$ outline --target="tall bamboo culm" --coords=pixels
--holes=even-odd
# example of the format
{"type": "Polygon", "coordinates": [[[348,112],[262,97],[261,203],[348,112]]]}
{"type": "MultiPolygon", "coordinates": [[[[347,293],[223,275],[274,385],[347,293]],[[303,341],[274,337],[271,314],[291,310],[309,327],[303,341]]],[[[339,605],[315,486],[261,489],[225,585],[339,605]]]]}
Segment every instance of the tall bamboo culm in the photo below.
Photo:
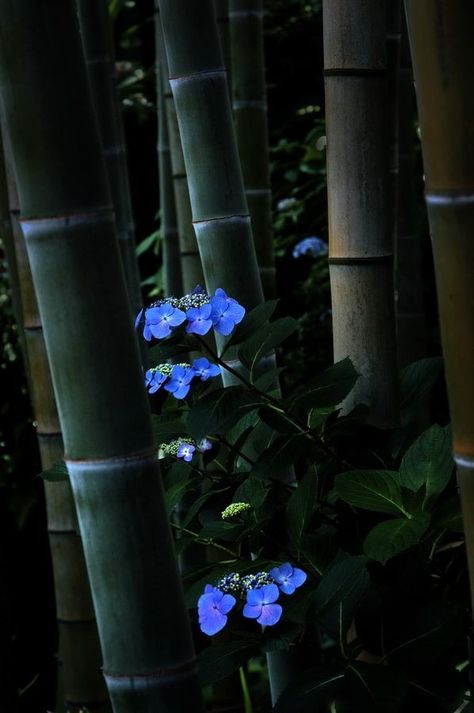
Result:
{"type": "Polygon", "coordinates": [[[399,102],[399,189],[396,262],[397,296],[397,318],[399,361],[402,367],[415,360],[426,356],[426,322],[423,299],[423,281],[421,277],[421,264],[422,260],[420,238],[416,228],[416,198],[418,186],[415,179],[416,175],[415,136],[416,105],[408,37],[405,19],[403,12],[400,63],[399,102]]]}
{"type": "Polygon", "coordinates": [[[263,0],[230,0],[230,24],[232,71],[232,103],[237,141],[242,169],[245,191],[251,219],[261,280],[266,299],[275,297],[276,290],[275,279],[275,263],[273,243],[270,178],[265,73],[263,23],[263,0]]]}
{"type": "Polygon", "coordinates": [[[132,314],[136,315],[142,306],[142,300],[135,244],[135,229],[131,203],[125,140],[116,81],[114,53],[110,22],[107,7],[107,0],[76,0],[79,14],[82,41],[88,76],[102,144],[102,148],[114,207],[117,234],[127,285],[132,314]]]}
{"type": "MultiPolygon", "coordinates": [[[[182,279],[184,292],[189,293],[195,286],[204,282],[204,277],[194,229],[192,215],[187,176],[173,95],[170,87],[167,57],[164,50],[160,61],[163,83],[163,92],[168,124],[168,134],[175,201],[176,216],[179,240],[182,279]]],[[[161,24],[158,4],[158,0],[155,0],[155,22],[161,24]]]]}
{"type": "MultiPolygon", "coordinates": [[[[47,524],[53,570],[59,643],[58,693],[64,698],[56,701],[57,711],[67,709],[75,712],[86,706],[91,713],[104,713],[111,710],[101,671],[101,653],[81,540],[79,536],[73,496],[69,482],[52,482],[44,481],[47,516],[47,524]]],[[[10,180],[12,199],[9,198],[2,141],[0,139],[0,208],[3,233],[13,245],[13,253],[8,257],[10,272],[17,272],[20,303],[20,321],[18,326],[21,331],[26,366],[42,466],[44,470],[63,458],[63,444],[41,322],[24,240],[18,221],[17,208],[10,216],[10,201],[15,202],[14,181],[10,180]]]]}
{"type": "Polygon", "coordinates": [[[168,122],[164,94],[164,82],[169,83],[166,75],[167,65],[164,55],[161,24],[158,11],[155,16],[155,69],[157,104],[158,126],[158,136],[157,151],[158,155],[162,245],[163,277],[165,295],[181,296],[183,292],[183,287],[175,201],[169,140],[168,122]],[[161,68],[164,62],[166,68],[161,68]]]}
{"type": "MultiPolygon", "coordinates": [[[[212,0],[160,0],[159,4],[170,75],[188,180],[194,227],[208,290],[212,292],[218,287],[222,287],[249,310],[263,301],[263,296],[233,126],[229,94],[216,24],[212,0]]],[[[285,652],[276,652],[268,655],[270,684],[273,703],[292,678],[291,662],[285,652]]],[[[223,383],[233,383],[225,373],[223,383]]],[[[229,351],[229,361],[238,367],[229,351]]]]}
{"type": "Polygon", "coordinates": [[[369,420],[381,427],[392,427],[398,422],[396,339],[394,297],[393,248],[389,220],[386,89],[385,4],[377,0],[323,0],[324,53],[327,139],[328,206],[329,222],[329,259],[332,301],[334,356],[336,361],[350,356],[360,376],[356,386],[344,405],[346,410],[358,403],[365,403],[369,408],[369,420]]]}
{"type": "Polygon", "coordinates": [[[230,92],[232,84],[232,63],[231,48],[230,25],[230,19],[229,15],[230,7],[230,0],[214,0],[215,13],[219,38],[225,69],[226,69],[228,86],[230,92]]]}
{"type": "Polygon", "coordinates": [[[474,22],[474,5],[468,0],[416,0],[405,2],[415,82],[422,141],[425,178],[425,194],[432,240],[437,285],[442,341],[452,425],[454,458],[457,463],[472,595],[474,591],[474,422],[472,411],[474,400],[474,239],[474,95],[472,91],[472,79],[474,71],[474,44],[471,39],[474,22]]]}
{"type": "Polygon", "coordinates": [[[21,220],[40,309],[64,441],[65,456],[74,494],[100,635],[105,676],[115,713],[166,713],[186,710],[203,711],[188,620],[185,612],[166,515],[145,389],[116,238],[114,218],[83,58],[74,3],[63,0],[0,0],[0,83],[3,106],[12,143],[20,200],[21,220]]]}

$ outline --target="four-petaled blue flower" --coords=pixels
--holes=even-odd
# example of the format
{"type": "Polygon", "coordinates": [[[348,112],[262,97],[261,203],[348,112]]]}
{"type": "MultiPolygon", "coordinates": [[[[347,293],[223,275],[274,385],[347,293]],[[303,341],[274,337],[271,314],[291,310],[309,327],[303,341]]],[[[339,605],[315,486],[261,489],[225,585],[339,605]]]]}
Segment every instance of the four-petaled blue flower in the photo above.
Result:
{"type": "Polygon", "coordinates": [[[197,445],[198,450],[201,452],[205,452],[212,449],[212,443],[206,438],[202,438],[197,445]]]}
{"type": "Polygon", "coordinates": [[[202,381],[206,381],[209,377],[214,377],[220,374],[220,369],[218,365],[209,362],[207,358],[201,357],[194,361],[191,367],[194,372],[195,376],[199,377],[202,381]]]}
{"type": "Polygon", "coordinates": [[[211,316],[213,326],[216,331],[220,334],[227,336],[231,333],[235,325],[241,322],[245,314],[245,308],[238,303],[235,299],[228,297],[223,289],[218,288],[215,293],[210,302],[212,307],[211,316]]]}
{"type": "Polygon", "coordinates": [[[151,395],[156,392],[167,379],[166,375],[154,370],[150,369],[145,372],[145,385],[151,395]]]}
{"type": "Polygon", "coordinates": [[[293,250],[293,258],[298,258],[304,255],[309,255],[313,257],[316,257],[321,254],[325,254],[328,249],[327,244],[320,238],[314,236],[310,236],[296,244],[293,250]]]}
{"type": "Polygon", "coordinates": [[[212,308],[210,302],[199,307],[192,307],[186,311],[186,315],[188,322],[186,326],[186,333],[194,333],[202,336],[208,333],[208,332],[212,326],[211,314],[212,308]]]}
{"type": "Polygon", "coordinates": [[[195,446],[189,443],[183,442],[179,446],[176,454],[177,458],[182,458],[184,461],[189,462],[192,460],[193,455],[195,451],[195,446]]]}
{"type": "Polygon", "coordinates": [[[188,393],[190,389],[190,383],[195,375],[193,369],[189,367],[184,367],[179,365],[175,365],[172,370],[171,375],[168,381],[164,386],[164,389],[170,392],[178,399],[183,399],[188,393]]]}
{"type": "Polygon", "coordinates": [[[227,615],[236,603],[236,599],[232,595],[224,593],[210,585],[206,585],[203,596],[202,594],[198,601],[198,610],[200,629],[206,634],[211,636],[223,629],[227,622],[227,615]]]}
{"type": "Polygon", "coordinates": [[[275,603],[279,597],[279,588],[274,584],[269,584],[260,588],[247,591],[247,602],[244,607],[243,612],[244,617],[256,619],[258,623],[267,626],[276,624],[280,619],[282,612],[282,607],[275,603]]]}
{"type": "Polygon", "coordinates": [[[293,566],[288,563],[284,563],[279,567],[273,568],[270,572],[271,577],[273,578],[281,591],[286,594],[290,595],[294,593],[296,588],[300,587],[306,581],[307,577],[306,573],[302,570],[293,566]]]}
{"type": "Polygon", "coordinates": [[[149,308],[145,313],[145,324],[143,334],[145,340],[150,341],[153,337],[160,339],[169,336],[172,327],[178,326],[184,322],[186,318],[186,314],[182,311],[169,304],[163,304],[159,306],[149,308]]]}

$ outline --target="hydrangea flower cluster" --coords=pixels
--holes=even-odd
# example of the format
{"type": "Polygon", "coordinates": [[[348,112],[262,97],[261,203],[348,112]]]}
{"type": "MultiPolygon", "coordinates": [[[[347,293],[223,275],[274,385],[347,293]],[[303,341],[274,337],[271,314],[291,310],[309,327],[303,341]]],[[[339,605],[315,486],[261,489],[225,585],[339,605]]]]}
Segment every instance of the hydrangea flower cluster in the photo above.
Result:
{"type": "Polygon", "coordinates": [[[328,246],[322,239],[314,236],[311,236],[304,239],[295,245],[292,255],[296,259],[304,255],[315,257],[321,254],[325,254],[328,250],[328,246]]]}
{"type": "Polygon", "coordinates": [[[189,393],[191,381],[196,377],[203,381],[220,374],[220,369],[218,365],[209,362],[204,356],[195,360],[192,365],[186,363],[172,364],[164,363],[147,370],[145,374],[145,386],[150,394],[156,393],[160,387],[164,385],[164,389],[173,394],[176,399],[183,399],[189,393]]]}
{"type": "Polygon", "coordinates": [[[165,456],[174,456],[182,459],[187,462],[191,461],[196,449],[202,453],[208,450],[212,449],[212,444],[208,439],[204,438],[197,443],[194,439],[187,437],[176,439],[167,444],[163,443],[160,445],[160,449],[165,456]]]}
{"type": "Polygon", "coordinates": [[[135,322],[136,328],[144,318],[143,337],[148,341],[165,338],[170,335],[172,330],[186,322],[185,331],[189,334],[206,335],[212,327],[220,334],[228,336],[237,324],[241,322],[245,314],[245,308],[234,299],[229,297],[222,288],[216,289],[215,294],[211,297],[198,285],[191,293],[180,298],[170,297],[157,301],[144,310],[140,311],[135,322]]]}
{"type": "Polygon", "coordinates": [[[281,605],[277,603],[281,592],[288,595],[293,594],[297,588],[303,585],[307,578],[306,572],[288,563],[284,563],[279,567],[272,568],[269,573],[261,572],[241,577],[238,573],[230,573],[221,578],[215,586],[207,584],[198,601],[198,612],[200,628],[205,634],[212,636],[224,628],[227,622],[229,613],[237,603],[238,598],[245,601],[242,611],[244,617],[254,619],[263,626],[273,626],[280,620],[283,610],[281,605]]]}
{"type": "Polygon", "coordinates": [[[241,502],[232,503],[225,508],[221,513],[222,519],[227,519],[238,516],[238,515],[251,509],[251,505],[249,503],[241,502]]]}

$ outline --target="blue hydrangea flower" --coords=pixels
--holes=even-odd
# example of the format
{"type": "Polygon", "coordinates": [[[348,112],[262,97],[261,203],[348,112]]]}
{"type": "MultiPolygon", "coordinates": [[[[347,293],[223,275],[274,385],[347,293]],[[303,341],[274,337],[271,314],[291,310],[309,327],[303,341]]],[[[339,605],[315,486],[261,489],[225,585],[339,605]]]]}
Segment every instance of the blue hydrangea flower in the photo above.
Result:
{"type": "Polygon", "coordinates": [[[206,438],[202,438],[197,445],[198,450],[201,452],[205,452],[212,449],[212,443],[206,438]]]}
{"type": "Polygon", "coordinates": [[[214,377],[220,374],[220,369],[218,365],[209,362],[207,358],[201,357],[194,361],[191,367],[194,372],[195,376],[199,377],[202,381],[206,381],[209,377],[214,377]]]}
{"type": "Polygon", "coordinates": [[[211,304],[208,303],[198,307],[191,308],[186,311],[186,315],[188,322],[186,326],[186,333],[194,333],[202,336],[208,333],[212,326],[211,314],[212,308],[211,304]]]}
{"type": "Polygon", "coordinates": [[[156,392],[162,385],[166,381],[167,377],[166,375],[152,369],[150,369],[145,372],[145,385],[149,393],[152,394],[156,392]]]}
{"type": "Polygon", "coordinates": [[[298,258],[305,254],[313,257],[316,257],[321,254],[327,253],[327,244],[321,239],[314,236],[310,236],[296,244],[293,250],[293,258],[298,258]]]}
{"type": "Polygon", "coordinates": [[[235,325],[241,322],[245,314],[245,308],[238,303],[235,299],[228,297],[223,289],[218,288],[215,293],[210,302],[212,307],[211,316],[213,326],[216,331],[220,334],[227,336],[231,333],[235,325]]]}
{"type": "Polygon", "coordinates": [[[153,337],[160,339],[169,336],[172,327],[178,326],[184,322],[186,318],[186,314],[182,311],[174,307],[171,304],[165,303],[158,306],[149,308],[145,312],[145,324],[143,334],[145,340],[150,341],[153,337]]]}
{"type": "Polygon", "coordinates": [[[279,597],[279,588],[274,584],[269,584],[257,589],[247,591],[247,602],[244,607],[243,612],[244,617],[255,619],[261,624],[265,626],[270,626],[276,624],[280,619],[282,612],[282,607],[275,603],[279,597]]]}
{"type": "Polygon", "coordinates": [[[164,386],[165,390],[169,391],[176,399],[183,399],[188,394],[190,387],[190,383],[194,377],[195,373],[192,368],[175,365],[172,370],[168,381],[164,386]]]}
{"type": "Polygon", "coordinates": [[[196,449],[194,445],[190,444],[191,443],[182,442],[179,446],[176,454],[177,458],[182,458],[184,461],[189,462],[191,461],[193,456],[196,449]]]}
{"type": "Polygon", "coordinates": [[[306,573],[302,570],[293,566],[289,563],[283,563],[280,567],[274,568],[270,571],[270,574],[282,592],[289,595],[293,594],[297,588],[301,586],[306,581],[307,577],[306,573]]]}
{"type": "Polygon", "coordinates": [[[139,312],[135,320],[134,326],[136,328],[134,329],[138,328],[144,312],[144,311],[143,307],[139,312]]]}
{"type": "Polygon", "coordinates": [[[236,600],[232,595],[224,593],[210,585],[206,585],[203,596],[202,594],[198,601],[198,612],[201,631],[210,636],[214,635],[224,628],[228,619],[227,615],[236,604],[236,600]]]}

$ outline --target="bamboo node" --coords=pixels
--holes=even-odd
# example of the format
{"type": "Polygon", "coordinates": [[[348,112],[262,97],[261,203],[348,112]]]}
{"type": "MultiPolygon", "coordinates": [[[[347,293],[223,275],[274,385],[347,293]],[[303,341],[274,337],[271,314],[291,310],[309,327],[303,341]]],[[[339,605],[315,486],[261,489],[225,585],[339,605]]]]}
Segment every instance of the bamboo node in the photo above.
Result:
{"type": "Polygon", "coordinates": [[[428,205],[466,205],[474,203],[474,193],[452,193],[448,191],[441,192],[429,192],[425,194],[425,200],[428,205]]]}
{"type": "Polygon", "coordinates": [[[122,682],[133,682],[134,687],[141,683],[145,684],[149,681],[159,682],[160,681],[168,683],[170,680],[179,679],[183,676],[194,675],[197,671],[197,660],[194,656],[194,658],[176,666],[170,667],[162,667],[153,671],[144,673],[123,673],[111,672],[103,669],[103,674],[107,682],[115,684],[122,682]]]}

